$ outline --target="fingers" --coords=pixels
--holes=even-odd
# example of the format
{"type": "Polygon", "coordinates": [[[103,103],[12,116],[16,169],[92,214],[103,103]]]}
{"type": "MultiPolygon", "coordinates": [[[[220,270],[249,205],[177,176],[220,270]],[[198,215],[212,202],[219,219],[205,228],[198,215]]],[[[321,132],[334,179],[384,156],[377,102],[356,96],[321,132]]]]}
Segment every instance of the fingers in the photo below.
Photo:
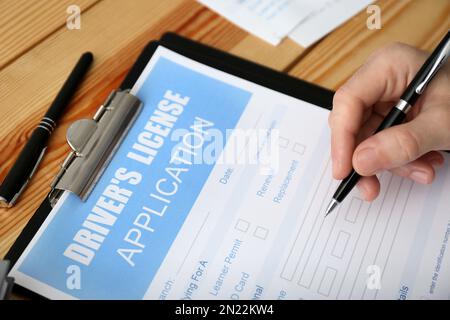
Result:
{"type": "Polygon", "coordinates": [[[401,167],[395,168],[390,170],[392,173],[402,177],[406,177],[411,179],[419,183],[424,184],[429,184],[434,180],[435,176],[435,169],[443,164],[444,160],[442,154],[436,151],[432,151],[424,155],[418,159],[405,165],[401,167]]]}
{"type": "Polygon", "coordinates": [[[430,151],[447,149],[450,143],[450,110],[445,106],[440,107],[433,107],[421,113],[413,120],[404,124],[392,127],[382,131],[368,138],[358,145],[353,155],[353,166],[358,173],[364,176],[370,176],[382,170],[400,167],[419,158],[430,151]]]}
{"type": "MultiPolygon", "coordinates": [[[[401,167],[390,169],[391,172],[399,176],[409,178],[419,183],[426,184],[430,183],[434,180],[435,174],[435,169],[444,163],[444,156],[439,152],[433,151],[424,155],[418,159],[401,167]]],[[[380,189],[380,184],[378,178],[375,176],[369,176],[361,178],[357,185],[362,198],[367,201],[372,201],[379,195],[380,189]]]]}
{"type": "Polygon", "coordinates": [[[381,170],[387,169],[400,176],[407,177],[421,183],[429,183],[434,179],[436,166],[442,164],[443,158],[441,154],[432,150],[450,149],[450,112],[446,106],[439,109],[429,108],[431,99],[427,99],[426,108],[422,108],[424,99],[419,100],[413,113],[409,114],[407,119],[416,118],[408,123],[390,128],[368,138],[394,104],[399,98],[427,56],[424,52],[405,45],[397,44],[388,47],[373,55],[365,65],[346,83],[335,94],[329,120],[332,135],[331,144],[331,153],[333,165],[333,175],[335,179],[344,179],[353,167],[363,176],[357,184],[365,200],[373,200],[380,192],[380,184],[375,174],[381,170]],[[355,146],[362,141],[356,149],[355,146]]]}
{"type": "Polygon", "coordinates": [[[360,124],[362,121],[363,111],[358,104],[354,102],[354,98],[343,90],[341,90],[335,93],[333,104],[333,110],[330,116],[330,126],[332,131],[331,146],[332,167],[334,179],[342,179],[350,172],[351,168],[352,155],[355,148],[355,138],[360,128],[360,124]]]}
{"type": "Polygon", "coordinates": [[[375,199],[378,195],[380,191],[380,184],[378,178],[375,176],[370,176],[366,177],[362,177],[358,182],[357,186],[360,193],[364,200],[369,201],[371,201],[375,199]]]}
{"type": "MultiPolygon", "coordinates": [[[[355,146],[356,137],[362,124],[370,114],[373,105],[380,101],[389,101],[398,99],[426,57],[422,52],[406,45],[396,44],[387,47],[372,56],[366,64],[360,69],[336,92],[333,102],[333,108],[329,119],[332,135],[332,143],[331,152],[333,163],[333,175],[335,179],[342,179],[350,172],[352,163],[352,156],[355,146]]],[[[378,112],[383,113],[383,109],[378,112]]]]}

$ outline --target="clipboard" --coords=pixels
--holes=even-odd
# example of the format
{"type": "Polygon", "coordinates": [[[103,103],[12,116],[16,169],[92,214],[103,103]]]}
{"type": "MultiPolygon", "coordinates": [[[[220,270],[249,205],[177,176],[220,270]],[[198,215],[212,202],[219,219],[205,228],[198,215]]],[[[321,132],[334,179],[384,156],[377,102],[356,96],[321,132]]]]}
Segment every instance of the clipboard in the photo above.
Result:
{"type": "MultiPolygon", "coordinates": [[[[186,57],[206,65],[287,95],[327,109],[331,110],[333,95],[332,91],[293,77],[213,48],[188,39],[173,33],[165,33],[159,41],[152,41],[143,50],[119,87],[121,91],[128,90],[134,85],[158,46],[162,46],[186,57]]],[[[30,242],[41,225],[45,220],[53,207],[50,200],[52,191],[50,192],[27,224],[4,258],[11,262],[10,269],[14,265],[30,242]]],[[[14,291],[32,296],[39,297],[39,295],[16,284],[14,291]]]]}

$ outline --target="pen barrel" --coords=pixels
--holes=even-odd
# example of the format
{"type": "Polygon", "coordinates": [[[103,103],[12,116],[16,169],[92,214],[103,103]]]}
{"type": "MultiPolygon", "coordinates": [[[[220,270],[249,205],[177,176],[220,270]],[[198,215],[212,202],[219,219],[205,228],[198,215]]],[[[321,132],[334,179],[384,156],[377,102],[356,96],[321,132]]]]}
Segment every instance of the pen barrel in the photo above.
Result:
{"type": "Polygon", "coordinates": [[[402,123],[406,116],[406,113],[396,107],[395,107],[391,109],[389,113],[384,119],[377,129],[376,129],[375,133],[377,133],[383,130],[402,123]]]}
{"type": "MultiPolygon", "coordinates": [[[[352,170],[350,174],[341,182],[333,196],[333,199],[337,200],[338,202],[342,202],[354,187],[357,183],[361,177],[355,170],[352,170]]],[[[402,123],[407,114],[402,111],[394,106],[374,133],[380,132],[380,131],[402,123]]]]}
{"type": "MultiPolygon", "coordinates": [[[[448,47],[450,39],[450,31],[448,31],[446,35],[440,42],[435,49],[424,63],[408,86],[404,93],[401,97],[402,100],[407,101],[411,106],[415,103],[420,96],[421,92],[419,93],[417,92],[418,86],[424,82],[427,79],[426,87],[437,73],[441,67],[435,68],[436,59],[440,56],[445,48],[448,47]]],[[[447,58],[441,61],[441,66],[446,62],[447,58]]],[[[423,87],[421,91],[423,91],[423,87]]]]}
{"type": "Polygon", "coordinates": [[[46,149],[48,139],[50,135],[50,130],[40,124],[33,132],[30,138],[20,153],[17,159],[2,183],[0,189],[0,200],[10,206],[13,205],[17,197],[26,185],[38,166],[43,156],[46,149]]]}
{"type": "Polygon", "coordinates": [[[58,93],[56,97],[53,101],[46,114],[45,113],[45,118],[51,119],[56,124],[63,112],[65,108],[69,103],[77,88],[81,82],[89,67],[93,60],[93,56],[91,52],[87,52],[82,55],[74,68],[58,93]]]}
{"type": "Polygon", "coordinates": [[[339,203],[342,202],[351,191],[357,183],[361,177],[353,168],[351,172],[346,178],[342,180],[335,192],[333,196],[333,199],[337,200],[339,203]]]}

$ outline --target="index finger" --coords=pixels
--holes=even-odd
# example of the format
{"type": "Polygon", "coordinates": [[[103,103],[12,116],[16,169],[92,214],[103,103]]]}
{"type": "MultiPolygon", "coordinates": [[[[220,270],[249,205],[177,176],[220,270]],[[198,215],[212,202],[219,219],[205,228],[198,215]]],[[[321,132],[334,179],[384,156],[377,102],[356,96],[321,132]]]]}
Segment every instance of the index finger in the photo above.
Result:
{"type": "Polygon", "coordinates": [[[333,101],[333,108],[329,120],[332,135],[331,144],[331,153],[333,165],[333,175],[335,179],[342,179],[351,171],[353,152],[356,146],[356,137],[364,121],[365,116],[370,114],[373,105],[380,101],[390,101],[399,99],[404,90],[411,80],[425,58],[426,54],[419,50],[404,44],[392,44],[378,51],[369,58],[368,62],[359,69],[343,86],[336,91],[333,101]]]}

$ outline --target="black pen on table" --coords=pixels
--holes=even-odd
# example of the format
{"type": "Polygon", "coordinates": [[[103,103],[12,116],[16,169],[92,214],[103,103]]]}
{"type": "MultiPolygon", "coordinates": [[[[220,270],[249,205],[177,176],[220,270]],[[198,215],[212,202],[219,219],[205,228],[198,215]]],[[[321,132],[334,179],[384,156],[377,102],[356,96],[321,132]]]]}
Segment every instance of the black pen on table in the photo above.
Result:
{"type": "Polygon", "coordinates": [[[49,137],[55,128],[57,123],[82,80],[93,60],[93,55],[89,52],[85,52],[81,57],[60,90],[43,118],[35,129],[10,170],[4,180],[0,187],[0,206],[5,207],[11,207],[20,195],[35,172],[46,150],[49,137]]]}
{"type": "MultiPolygon", "coordinates": [[[[391,110],[377,129],[375,133],[385,129],[402,123],[407,113],[424,91],[427,86],[439,70],[445,63],[450,54],[450,30],[422,66],[401,97],[399,101],[391,110]]],[[[341,182],[333,196],[331,201],[326,209],[325,216],[332,212],[345,198],[355,186],[361,177],[353,168],[351,173],[341,182]]]]}

